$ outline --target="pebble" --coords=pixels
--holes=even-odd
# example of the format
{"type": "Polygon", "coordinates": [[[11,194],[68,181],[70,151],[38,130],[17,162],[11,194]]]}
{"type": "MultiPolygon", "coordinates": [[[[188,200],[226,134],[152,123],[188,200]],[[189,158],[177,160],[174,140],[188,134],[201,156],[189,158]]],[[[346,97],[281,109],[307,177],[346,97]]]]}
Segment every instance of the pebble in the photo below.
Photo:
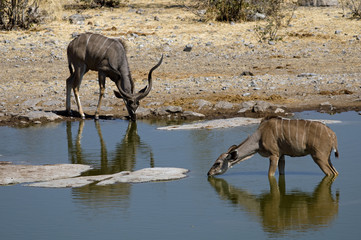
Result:
{"type": "Polygon", "coordinates": [[[187,44],[183,50],[183,51],[187,52],[191,52],[193,48],[193,45],[191,44],[187,44]]]}

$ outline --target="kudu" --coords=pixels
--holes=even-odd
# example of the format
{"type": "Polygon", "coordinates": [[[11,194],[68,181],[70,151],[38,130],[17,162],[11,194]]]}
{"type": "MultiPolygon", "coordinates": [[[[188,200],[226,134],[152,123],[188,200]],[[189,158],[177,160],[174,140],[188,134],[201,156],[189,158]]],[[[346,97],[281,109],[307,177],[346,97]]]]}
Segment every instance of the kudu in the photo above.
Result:
{"type": "Polygon", "coordinates": [[[319,121],[299,120],[293,120],[277,117],[270,117],[262,120],[261,124],[256,131],[238,146],[234,145],[229,148],[227,152],[220,155],[208,172],[208,176],[223,174],[225,172],[234,165],[249,158],[257,153],[264,157],[269,157],[270,162],[268,175],[273,177],[278,165],[279,174],[284,176],[285,160],[285,155],[293,157],[305,156],[310,154],[315,162],[326,175],[338,175],[338,173],[331,163],[330,158],[332,148],[335,152],[335,156],[338,157],[337,140],[336,134],[328,127],[319,121]]]}
{"type": "Polygon", "coordinates": [[[69,44],[67,50],[68,64],[70,75],[66,82],[66,110],[69,115],[71,114],[71,88],[73,90],[79,113],[84,120],[85,116],[82,108],[79,96],[79,88],[84,74],[91,70],[97,71],[100,90],[98,103],[95,115],[95,119],[99,119],[99,114],[101,103],[105,90],[105,80],[108,76],[115,84],[119,91],[114,91],[115,96],[124,100],[129,116],[132,121],[136,121],[136,111],[139,105],[139,101],[148,95],[152,87],[152,72],[159,67],[163,59],[163,55],[157,64],[149,71],[148,78],[148,85],[137,93],[134,93],[134,83],[131,76],[126,55],[126,51],[124,45],[120,39],[109,38],[99,34],[91,33],[84,33],[72,40],[69,44]]]}

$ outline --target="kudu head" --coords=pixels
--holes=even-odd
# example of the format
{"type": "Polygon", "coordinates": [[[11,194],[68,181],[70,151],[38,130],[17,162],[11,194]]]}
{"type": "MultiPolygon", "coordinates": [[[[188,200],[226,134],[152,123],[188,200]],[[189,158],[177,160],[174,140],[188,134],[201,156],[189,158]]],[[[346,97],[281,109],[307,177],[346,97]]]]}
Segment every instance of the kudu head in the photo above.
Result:
{"type": "Polygon", "coordinates": [[[219,175],[225,173],[233,164],[232,165],[232,160],[235,160],[237,157],[237,152],[234,150],[238,147],[235,145],[234,145],[230,147],[226,153],[223,153],[220,155],[212,166],[207,175],[210,176],[219,175]]]}
{"type": "Polygon", "coordinates": [[[226,153],[222,153],[217,159],[211,168],[208,173],[208,177],[209,176],[219,175],[224,173],[230,168],[234,165],[242,161],[246,160],[250,158],[255,154],[253,153],[245,155],[241,154],[241,156],[238,151],[240,146],[242,146],[247,140],[247,139],[239,145],[233,145],[230,147],[226,153]]]}
{"type": "Polygon", "coordinates": [[[118,91],[114,91],[115,96],[124,100],[131,121],[136,121],[136,111],[139,106],[139,101],[144,98],[150,93],[152,86],[152,72],[161,65],[163,59],[163,55],[162,54],[161,58],[157,64],[149,71],[148,78],[148,85],[137,93],[132,94],[130,93],[125,92],[121,87],[118,87],[119,93],[118,91]]]}

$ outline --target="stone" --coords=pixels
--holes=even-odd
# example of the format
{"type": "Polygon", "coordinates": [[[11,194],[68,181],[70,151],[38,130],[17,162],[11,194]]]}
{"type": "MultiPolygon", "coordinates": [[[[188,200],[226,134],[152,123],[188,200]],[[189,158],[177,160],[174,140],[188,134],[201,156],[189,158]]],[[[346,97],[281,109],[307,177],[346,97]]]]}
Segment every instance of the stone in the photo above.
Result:
{"type": "Polygon", "coordinates": [[[150,116],[152,114],[152,110],[148,108],[138,107],[137,111],[136,112],[137,117],[141,117],[139,118],[150,116]]]}
{"type": "Polygon", "coordinates": [[[166,181],[184,178],[189,171],[188,169],[180,168],[164,168],[156,167],[154,168],[147,168],[132,172],[128,172],[128,174],[122,174],[122,172],[113,175],[112,178],[97,183],[97,185],[101,186],[118,183],[138,183],[156,181],[166,181]]]}
{"type": "Polygon", "coordinates": [[[62,118],[62,117],[56,114],[51,112],[39,111],[33,111],[23,115],[18,116],[21,118],[24,118],[29,121],[33,121],[43,119],[45,119],[49,121],[54,121],[62,118]]]}
{"type": "Polygon", "coordinates": [[[285,110],[281,108],[275,108],[277,109],[273,112],[276,113],[285,113],[285,110]]]}
{"type": "Polygon", "coordinates": [[[188,169],[180,168],[175,168],[157,167],[155,168],[147,168],[132,172],[128,171],[123,171],[118,173],[105,175],[89,176],[71,178],[67,178],[54,180],[35,183],[29,184],[26,186],[37,187],[50,187],[54,188],[75,187],[80,187],[88,185],[94,183],[99,186],[103,186],[118,183],[140,183],[158,181],[167,181],[181,179],[187,177],[186,173],[190,172],[188,169]]]}
{"type": "Polygon", "coordinates": [[[199,108],[197,109],[200,110],[206,108],[210,108],[214,105],[212,103],[203,99],[196,99],[195,101],[194,99],[193,105],[199,108]]]}
{"type": "Polygon", "coordinates": [[[226,101],[220,101],[216,103],[214,107],[217,109],[232,109],[234,106],[235,105],[231,103],[226,101]]]}
{"type": "Polygon", "coordinates": [[[42,165],[26,165],[0,164],[0,185],[5,185],[22,183],[29,182],[48,181],[58,179],[75,177],[80,175],[83,172],[87,171],[91,169],[91,167],[87,165],[77,164],[64,164],[42,165]]]}
{"type": "MultiPolygon", "coordinates": [[[[262,119],[260,118],[255,118],[235,117],[237,118],[221,119],[213,120],[194,123],[181,125],[172,125],[163,127],[159,127],[156,129],[161,130],[184,130],[205,129],[230,128],[234,127],[245,126],[246,126],[260,123],[262,119]]],[[[330,124],[341,123],[341,121],[335,120],[313,120],[316,121],[320,121],[326,124],[330,124]]]]}
{"type": "Polygon", "coordinates": [[[314,73],[300,73],[302,74],[298,74],[297,77],[314,77],[318,75],[314,73]]]}
{"type": "Polygon", "coordinates": [[[255,13],[252,19],[254,20],[252,21],[263,20],[266,18],[266,15],[258,12],[256,13],[255,13]]]}
{"type": "Polygon", "coordinates": [[[243,108],[245,108],[252,109],[255,104],[255,101],[246,101],[244,102],[243,102],[239,105],[243,108]]]}
{"type": "Polygon", "coordinates": [[[84,24],[85,18],[86,20],[85,16],[84,16],[80,14],[74,14],[68,17],[70,23],[73,24],[84,24]]]}
{"type": "Polygon", "coordinates": [[[42,100],[40,99],[31,99],[24,101],[22,105],[25,107],[29,108],[33,108],[42,100]]]}
{"type": "Polygon", "coordinates": [[[203,118],[206,116],[203,114],[191,111],[184,111],[181,116],[185,118],[203,118]]]}
{"type": "Polygon", "coordinates": [[[171,113],[179,113],[183,112],[183,111],[182,107],[178,106],[167,106],[165,107],[164,107],[166,112],[171,113]]]}
{"type": "Polygon", "coordinates": [[[191,44],[187,44],[183,50],[183,51],[188,52],[192,51],[193,45],[191,44]]]}
{"type": "Polygon", "coordinates": [[[253,112],[257,112],[256,113],[260,112],[264,112],[268,110],[271,106],[271,104],[267,102],[263,101],[257,101],[255,105],[253,107],[253,112]]]}
{"type": "Polygon", "coordinates": [[[244,71],[239,75],[242,76],[254,76],[254,74],[252,72],[248,71],[244,71]]]}
{"type": "Polygon", "coordinates": [[[204,129],[209,129],[226,128],[242,126],[245,126],[253,124],[259,124],[261,120],[262,119],[237,117],[238,118],[220,119],[214,120],[201,122],[197,123],[181,125],[174,125],[163,127],[156,128],[159,130],[183,130],[204,129]]]}

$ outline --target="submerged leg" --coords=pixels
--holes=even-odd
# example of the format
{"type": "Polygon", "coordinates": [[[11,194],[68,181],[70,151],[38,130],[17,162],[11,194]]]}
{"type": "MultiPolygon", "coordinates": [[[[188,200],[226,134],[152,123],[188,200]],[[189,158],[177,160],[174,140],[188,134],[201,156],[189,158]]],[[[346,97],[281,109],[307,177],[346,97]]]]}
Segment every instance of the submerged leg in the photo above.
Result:
{"type": "Polygon", "coordinates": [[[330,162],[328,158],[321,158],[317,156],[312,156],[314,161],[320,168],[324,173],[325,175],[330,176],[334,175],[338,175],[338,173],[334,167],[333,168],[332,163],[330,166],[330,162]]]}
{"type": "Polygon", "coordinates": [[[270,162],[268,174],[268,176],[274,176],[275,173],[278,165],[279,157],[274,155],[273,155],[269,158],[270,162]]]}
{"type": "Polygon", "coordinates": [[[285,158],[283,154],[279,159],[278,164],[279,175],[284,175],[285,173],[285,158]]]}

